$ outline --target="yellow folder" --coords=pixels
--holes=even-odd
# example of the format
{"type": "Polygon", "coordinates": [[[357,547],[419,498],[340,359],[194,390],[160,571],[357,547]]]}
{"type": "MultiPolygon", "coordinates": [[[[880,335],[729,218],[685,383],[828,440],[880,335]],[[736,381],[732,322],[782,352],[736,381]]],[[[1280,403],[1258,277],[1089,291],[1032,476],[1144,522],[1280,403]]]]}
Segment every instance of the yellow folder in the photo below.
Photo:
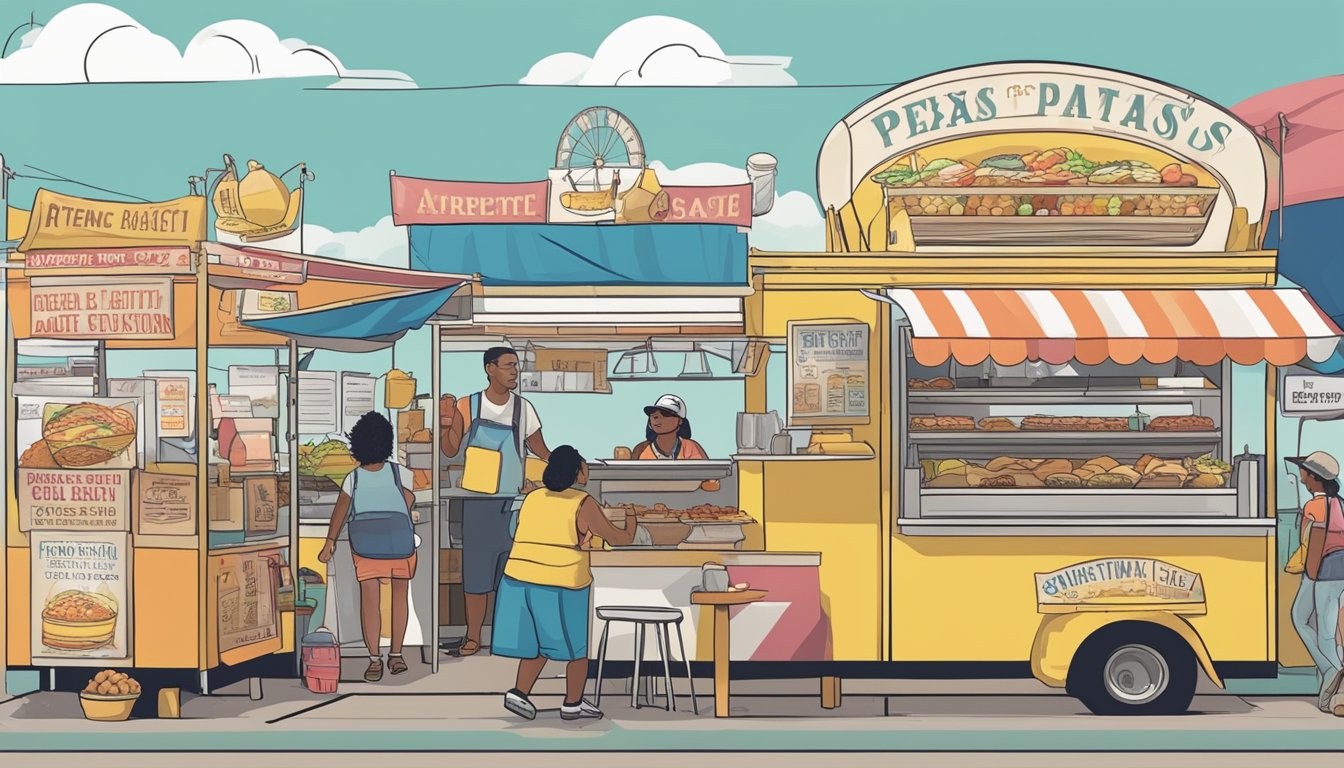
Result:
{"type": "Polygon", "coordinates": [[[461,487],[465,490],[485,494],[498,494],[502,459],[501,452],[473,446],[467,446],[464,458],[465,464],[461,487]]]}

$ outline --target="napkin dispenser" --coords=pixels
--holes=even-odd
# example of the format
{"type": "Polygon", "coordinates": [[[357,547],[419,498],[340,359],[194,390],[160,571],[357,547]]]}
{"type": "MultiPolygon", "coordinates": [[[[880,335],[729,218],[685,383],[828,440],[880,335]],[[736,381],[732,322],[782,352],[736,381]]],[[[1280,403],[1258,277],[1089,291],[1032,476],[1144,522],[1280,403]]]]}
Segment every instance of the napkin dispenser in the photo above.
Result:
{"type": "Polygon", "coordinates": [[[765,413],[737,413],[737,441],[740,453],[767,453],[771,451],[773,438],[783,431],[783,424],[776,410],[765,413]]]}
{"type": "Polygon", "coordinates": [[[730,585],[728,574],[725,566],[709,563],[702,565],[702,580],[701,589],[705,592],[727,592],[730,585]]]}

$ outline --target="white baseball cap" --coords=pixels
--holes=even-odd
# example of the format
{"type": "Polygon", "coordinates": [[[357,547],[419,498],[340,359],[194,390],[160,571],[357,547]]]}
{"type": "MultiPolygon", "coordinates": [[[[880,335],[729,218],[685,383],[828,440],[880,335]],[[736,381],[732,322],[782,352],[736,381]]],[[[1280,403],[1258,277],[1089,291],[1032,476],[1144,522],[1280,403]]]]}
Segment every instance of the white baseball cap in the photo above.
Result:
{"type": "Polygon", "coordinates": [[[684,400],[678,396],[673,394],[664,394],[658,398],[653,405],[644,408],[646,415],[650,414],[655,410],[664,410],[675,414],[684,420],[687,416],[687,409],[684,400]]]}
{"type": "Polygon", "coordinates": [[[1325,480],[1334,480],[1339,478],[1341,469],[1338,460],[1326,452],[1316,451],[1305,457],[1287,457],[1287,461],[1304,469],[1325,480]]]}

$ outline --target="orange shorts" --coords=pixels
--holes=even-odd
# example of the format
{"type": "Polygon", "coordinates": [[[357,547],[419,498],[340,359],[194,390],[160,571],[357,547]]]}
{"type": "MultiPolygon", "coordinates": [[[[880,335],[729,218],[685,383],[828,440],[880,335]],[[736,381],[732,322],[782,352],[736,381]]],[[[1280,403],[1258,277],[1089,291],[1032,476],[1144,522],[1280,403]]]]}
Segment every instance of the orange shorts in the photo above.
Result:
{"type": "Polygon", "coordinates": [[[414,552],[410,557],[401,559],[375,559],[362,557],[352,553],[357,581],[364,581],[378,579],[410,579],[414,577],[417,563],[417,556],[414,552]]]}

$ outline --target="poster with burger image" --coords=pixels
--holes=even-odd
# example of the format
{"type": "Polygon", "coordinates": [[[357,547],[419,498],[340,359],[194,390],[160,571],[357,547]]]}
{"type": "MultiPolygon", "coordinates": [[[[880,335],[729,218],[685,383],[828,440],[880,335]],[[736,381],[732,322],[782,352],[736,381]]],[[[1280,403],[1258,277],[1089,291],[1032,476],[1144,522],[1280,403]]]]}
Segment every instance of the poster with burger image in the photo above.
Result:
{"type": "Polygon", "coordinates": [[[110,399],[38,398],[19,398],[17,441],[20,453],[19,466],[23,468],[44,469],[127,469],[136,467],[141,405],[137,400],[110,399]]]}

